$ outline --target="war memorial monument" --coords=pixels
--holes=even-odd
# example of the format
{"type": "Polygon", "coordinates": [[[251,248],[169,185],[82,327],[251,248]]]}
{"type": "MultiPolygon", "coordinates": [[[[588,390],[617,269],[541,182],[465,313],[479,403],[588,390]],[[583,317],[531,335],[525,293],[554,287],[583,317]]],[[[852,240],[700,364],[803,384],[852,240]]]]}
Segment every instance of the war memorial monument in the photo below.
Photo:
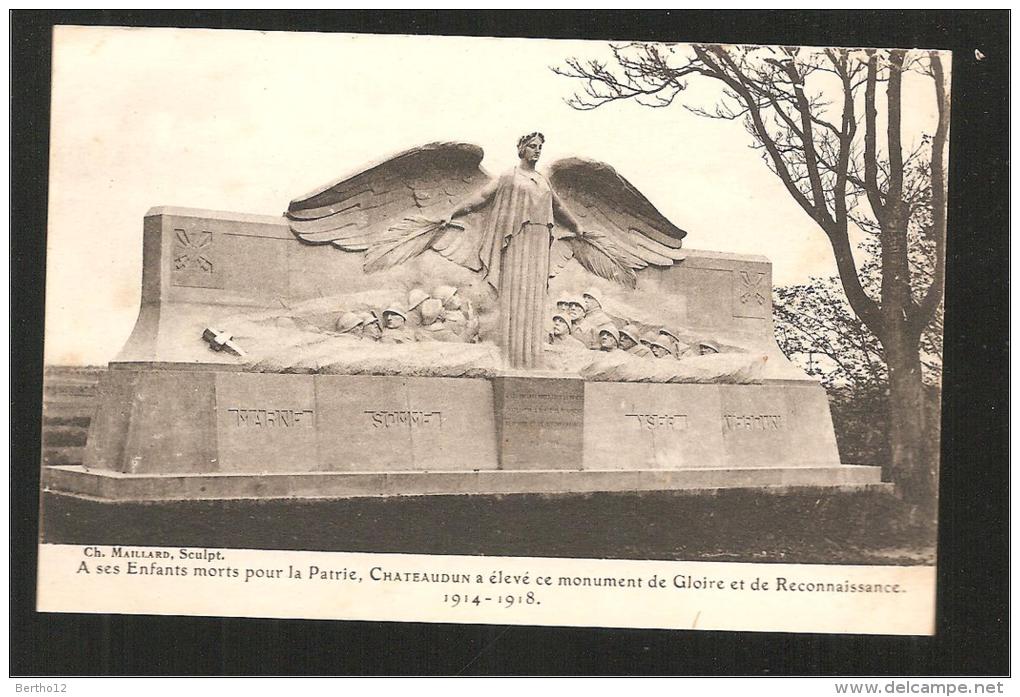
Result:
{"type": "Polygon", "coordinates": [[[544,137],[534,132],[517,141],[519,166],[493,177],[483,170],[481,147],[455,143],[431,144],[407,151],[292,201],[283,217],[270,217],[165,206],[150,209],[144,220],[141,306],[133,333],[102,379],[82,465],[46,467],[43,484],[52,491],[112,501],[671,490],[749,487],[881,488],[880,468],[840,462],[826,395],[821,385],[787,360],[774,340],[769,259],[686,248],[682,231],[609,165],[572,157],[537,170],[544,137]]]}

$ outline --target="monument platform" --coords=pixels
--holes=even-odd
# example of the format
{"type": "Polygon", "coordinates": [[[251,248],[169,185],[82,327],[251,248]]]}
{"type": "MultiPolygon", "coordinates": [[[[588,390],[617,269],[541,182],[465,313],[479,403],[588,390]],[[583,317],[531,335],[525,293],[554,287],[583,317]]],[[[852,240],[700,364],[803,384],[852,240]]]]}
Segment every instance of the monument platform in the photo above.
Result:
{"type": "Polygon", "coordinates": [[[107,501],[144,501],[298,498],[348,498],[382,496],[540,494],[685,490],[753,489],[780,493],[796,488],[891,491],[892,485],[880,482],[880,467],[840,465],[834,466],[771,468],[711,468],[672,470],[520,470],[397,472],[316,472],[268,474],[219,473],[195,474],[131,474],[90,470],[81,466],[59,466],[47,468],[44,484],[48,491],[107,501]]]}
{"type": "Polygon", "coordinates": [[[282,219],[160,207],[145,217],[142,304],[134,331],[121,353],[101,379],[82,464],[44,468],[43,485],[52,491],[112,501],[464,494],[493,494],[794,487],[883,488],[879,468],[840,464],[826,395],[821,386],[790,363],[776,346],[771,326],[770,266],[765,258],[692,251],[681,266],[648,271],[638,291],[669,299],[684,327],[726,339],[768,357],[763,377],[757,384],[601,382],[566,374],[501,372],[477,378],[253,370],[238,356],[212,349],[203,339],[203,329],[249,308],[288,307],[332,287],[367,292],[380,280],[366,277],[351,254],[325,249],[314,250],[294,238],[282,219]]]}
{"type": "Polygon", "coordinates": [[[463,494],[546,493],[778,487],[883,487],[878,468],[840,464],[824,392],[814,384],[727,385],[595,383],[560,377],[514,375],[487,379],[242,373],[222,368],[131,367],[115,364],[99,383],[99,401],[81,465],[46,468],[43,484],[50,490],[109,501],[463,494]]]}

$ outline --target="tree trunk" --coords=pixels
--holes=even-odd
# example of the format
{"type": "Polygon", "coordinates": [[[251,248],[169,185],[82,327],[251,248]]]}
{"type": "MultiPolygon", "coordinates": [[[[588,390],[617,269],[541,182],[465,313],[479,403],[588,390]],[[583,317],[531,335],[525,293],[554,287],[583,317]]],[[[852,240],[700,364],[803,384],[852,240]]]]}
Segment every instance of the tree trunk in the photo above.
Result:
{"type": "Polygon", "coordinates": [[[916,506],[921,513],[931,517],[936,509],[937,493],[936,459],[929,457],[934,450],[926,446],[926,439],[930,437],[927,426],[927,406],[917,342],[902,329],[885,344],[885,355],[889,370],[889,439],[891,459],[889,466],[889,477],[896,485],[898,495],[905,501],[916,506]]]}

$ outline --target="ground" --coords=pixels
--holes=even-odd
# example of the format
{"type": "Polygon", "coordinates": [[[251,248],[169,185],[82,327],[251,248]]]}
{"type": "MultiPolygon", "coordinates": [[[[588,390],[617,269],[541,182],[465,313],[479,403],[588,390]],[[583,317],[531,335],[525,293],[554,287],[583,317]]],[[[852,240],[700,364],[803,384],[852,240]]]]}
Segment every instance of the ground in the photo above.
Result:
{"type": "Polygon", "coordinates": [[[678,492],[479,496],[435,496],[333,500],[203,501],[144,503],[104,503],[49,493],[44,496],[43,537],[45,542],[339,551],[368,551],[398,553],[766,562],[918,565],[935,563],[934,532],[908,523],[901,503],[888,494],[869,492],[828,494],[802,490],[779,495],[732,489],[711,494],[678,492]]]}

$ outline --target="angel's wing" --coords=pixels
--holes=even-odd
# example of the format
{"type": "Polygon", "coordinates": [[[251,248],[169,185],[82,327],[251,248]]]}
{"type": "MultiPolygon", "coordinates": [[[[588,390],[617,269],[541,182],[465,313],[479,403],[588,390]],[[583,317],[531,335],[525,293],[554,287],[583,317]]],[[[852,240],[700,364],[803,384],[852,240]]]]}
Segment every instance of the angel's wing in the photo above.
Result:
{"type": "Polygon", "coordinates": [[[569,157],[551,165],[549,180],[555,192],[575,217],[586,235],[582,237],[568,237],[561,240],[572,247],[574,258],[592,273],[633,286],[635,281],[634,271],[652,266],[669,266],[685,258],[681,248],[686,232],[669,221],[628,181],[606,163],[569,157]]]}
{"type": "Polygon", "coordinates": [[[457,201],[488,182],[490,176],[479,166],[484,154],[479,146],[461,143],[433,143],[409,150],[353,175],[329,184],[292,201],[286,213],[292,232],[302,241],[312,244],[329,244],[349,252],[366,251],[366,270],[371,271],[389,267],[429,248],[472,270],[481,268],[478,253],[481,232],[479,226],[467,224],[442,230],[426,230],[428,221],[442,219],[457,201]]]}

